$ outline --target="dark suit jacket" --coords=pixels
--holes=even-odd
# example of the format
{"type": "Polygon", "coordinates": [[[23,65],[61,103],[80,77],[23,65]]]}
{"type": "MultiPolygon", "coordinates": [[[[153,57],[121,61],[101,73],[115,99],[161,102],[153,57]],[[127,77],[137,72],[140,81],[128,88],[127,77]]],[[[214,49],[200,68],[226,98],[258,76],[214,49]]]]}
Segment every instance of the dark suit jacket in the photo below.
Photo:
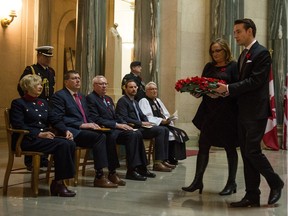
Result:
{"type": "MultiPolygon", "coordinates": [[[[73,133],[73,136],[76,137],[80,132],[80,125],[84,122],[83,117],[80,110],[73,97],[68,90],[65,88],[59,91],[58,91],[51,97],[49,115],[49,119],[53,127],[62,134],[63,134],[68,130],[73,133]]],[[[82,94],[78,93],[82,105],[85,112],[87,121],[92,122],[89,118],[89,113],[88,108],[85,97],[82,94]]]]}
{"type": "MultiPolygon", "coordinates": [[[[269,100],[269,74],[271,67],[271,57],[269,52],[266,48],[262,46],[257,42],[255,42],[246,55],[241,71],[239,72],[240,76],[240,81],[235,83],[229,84],[229,92],[231,96],[236,96],[238,97],[237,101],[239,110],[239,118],[242,120],[256,120],[268,118],[271,114],[269,100]]],[[[238,69],[240,68],[239,65],[240,60],[238,63],[238,69]]]]}
{"type": "Polygon", "coordinates": [[[137,100],[138,101],[146,96],[145,93],[145,83],[143,82],[141,77],[139,76],[134,75],[131,71],[130,73],[125,75],[122,80],[122,94],[125,95],[125,83],[130,80],[133,80],[136,84],[138,88],[137,90],[137,94],[135,96],[135,100],[137,100]]]}
{"type": "Polygon", "coordinates": [[[102,99],[97,93],[93,91],[93,92],[86,96],[86,98],[89,110],[91,120],[99,125],[110,128],[116,128],[116,123],[127,123],[121,119],[117,119],[116,117],[115,110],[115,106],[113,101],[111,97],[105,95],[104,98],[106,102],[107,107],[103,101],[103,97],[102,99]]]}
{"type": "Polygon", "coordinates": [[[128,123],[132,123],[137,127],[141,127],[142,123],[142,121],[144,121],[148,122],[148,118],[147,117],[141,110],[137,101],[134,100],[136,104],[136,107],[138,111],[141,121],[138,120],[136,111],[135,110],[133,104],[133,102],[128,96],[124,95],[118,100],[116,108],[116,115],[118,116],[128,123]]]}

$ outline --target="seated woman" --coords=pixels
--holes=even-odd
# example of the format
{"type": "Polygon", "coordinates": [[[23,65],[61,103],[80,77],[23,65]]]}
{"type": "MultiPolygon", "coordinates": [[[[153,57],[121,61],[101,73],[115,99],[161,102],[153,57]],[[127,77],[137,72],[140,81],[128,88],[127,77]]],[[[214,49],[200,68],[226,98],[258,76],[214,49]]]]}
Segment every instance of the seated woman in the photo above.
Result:
{"type": "MultiPolygon", "coordinates": [[[[30,74],[23,77],[20,81],[20,86],[25,93],[23,97],[13,100],[11,104],[10,118],[12,127],[16,129],[21,129],[28,130],[30,133],[25,136],[21,145],[22,150],[42,152],[46,154],[54,154],[55,178],[50,186],[50,191],[52,196],[73,197],[77,194],[73,191],[69,190],[66,186],[63,181],[65,179],[73,178],[75,172],[74,159],[75,145],[72,134],[68,131],[66,133],[66,137],[60,138],[56,137],[55,134],[49,131],[48,112],[48,105],[45,100],[38,98],[42,91],[42,80],[40,76],[30,74]]],[[[17,137],[13,137],[12,140],[15,147],[17,137]]]]}

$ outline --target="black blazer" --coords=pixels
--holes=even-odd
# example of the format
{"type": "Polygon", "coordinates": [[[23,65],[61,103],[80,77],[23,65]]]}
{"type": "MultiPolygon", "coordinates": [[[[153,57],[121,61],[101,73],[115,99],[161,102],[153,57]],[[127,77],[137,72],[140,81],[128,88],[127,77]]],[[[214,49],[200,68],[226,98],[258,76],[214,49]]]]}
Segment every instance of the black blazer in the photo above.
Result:
{"type": "MultiPolygon", "coordinates": [[[[269,75],[271,68],[271,57],[269,51],[264,47],[257,42],[255,42],[246,55],[241,71],[239,72],[240,76],[240,81],[235,83],[229,84],[229,92],[231,96],[238,96],[237,100],[239,113],[239,118],[243,120],[254,120],[265,119],[271,115],[269,100],[269,75]]],[[[240,68],[239,65],[240,59],[239,57],[238,64],[238,69],[240,68]]]]}
{"type": "Polygon", "coordinates": [[[104,98],[106,102],[107,107],[103,101],[103,97],[102,99],[97,93],[93,91],[93,92],[86,96],[86,100],[87,102],[91,120],[101,126],[107,127],[110,128],[116,128],[116,123],[127,123],[121,119],[117,118],[116,119],[115,107],[114,103],[111,97],[105,95],[104,98]]]}
{"type": "Polygon", "coordinates": [[[132,123],[133,124],[137,127],[141,127],[142,123],[142,121],[144,121],[148,122],[148,118],[147,117],[141,110],[137,101],[135,99],[136,107],[138,111],[141,121],[138,120],[136,111],[135,110],[133,104],[133,102],[128,96],[124,95],[118,100],[116,108],[116,115],[118,116],[128,123],[132,123]]]}
{"type": "MultiPolygon", "coordinates": [[[[73,136],[76,137],[80,132],[80,127],[84,122],[82,114],[79,108],[70,92],[65,88],[56,92],[51,98],[49,109],[49,119],[53,127],[62,134],[63,134],[68,130],[73,133],[73,136]]],[[[89,112],[85,97],[83,94],[78,93],[81,103],[85,112],[87,121],[92,122],[89,118],[89,112]]]]}
{"type": "MultiPolygon", "coordinates": [[[[28,101],[23,98],[19,98],[13,100],[11,104],[10,119],[11,124],[14,129],[28,130],[30,133],[26,135],[22,143],[28,143],[28,142],[37,138],[39,133],[49,130],[48,113],[48,105],[46,100],[38,98],[35,99],[35,101],[28,101]]],[[[15,147],[17,139],[19,135],[15,133],[12,138],[13,148],[15,147]]]]}

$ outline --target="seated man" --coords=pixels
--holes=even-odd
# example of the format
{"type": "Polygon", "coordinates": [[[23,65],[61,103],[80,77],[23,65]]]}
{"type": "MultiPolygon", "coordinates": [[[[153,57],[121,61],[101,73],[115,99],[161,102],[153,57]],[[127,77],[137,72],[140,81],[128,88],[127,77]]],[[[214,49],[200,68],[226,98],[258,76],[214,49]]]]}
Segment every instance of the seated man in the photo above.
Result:
{"type": "Polygon", "coordinates": [[[146,97],[141,99],[139,102],[139,105],[142,111],[148,118],[148,120],[156,125],[160,125],[165,126],[169,129],[170,133],[169,134],[169,146],[168,163],[176,165],[178,164],[178,160],[182,160],[186,158],[186,147],[185,142],[189,139],[185,131],[175,127],[173,121],[171,121],[177,119],[176,115],[175,117],[171,116],[165,106],[159,98],[157,98],[158,94],[157,84],[153,82],[149,82],[145,87],[146,93],[146,97]]]}
{"type": "Polygon", "coordinates": [[[89,119],[89,113],[85,98],[82,94],[79,93],[81,82],[79,73],[75,71],[67,71],[64,76],[64,83],[65,87],[61,90],[56,92],[51,98],[49,118],[54,128],[61,134],[65,134],[68,130],[72,132],[74,140],[77,146],[84,147],[91,147],[92,149],[94,161],[94,167],[96,171],[94,182],[94,187],[116,188],[120,180],[116,173],[115,168],[109,166],[109,171],[108,180],[103,173],[103,168],[108,166],[106,147],[106,136],[101,132],[95,131],[100,128],[100,127],[89,119]]]}
{"type": "Polygon", "coordinates": [[[123,77],[121,85],[122,89],[122,93],[124,96],[125,92],[125,83],[129,80],[133,80],[136,84],[138,88],[137,89],[137,93],[134,98],[138,101],[144,97],[145,97],[145,84],[140,75],[141,75],[142,66],[140,61],[132,61],[130,65],[131,72],[123,77]]]}
{"type": "MultiPolygon", "coordinates": [[[[88,106],[90,113],[91,120],[101,126],[107,127],[113,129],[108,133],[106,134],[107,142],[112,149],[106,150],[111,153],[107,156],[113,160],[113,158],[117,158],[116,143],[126,146],[127,163],[128,167],[126,175],[127,179],[143,181],[146,180],[146,177],[155,177],[156,175],[148,171],[146,167],[147,161],[143,140],[142,135],[140,131],[134,131],[133,128],[127,125],[125,121],[116,118],[115,109],[113,101],[111,97],[106,96],[107,88],[107,79],[103,76],[97,76],[92,80],[93,86],[93,92],[89,94],[86,98],[88,106]]],[[[120,167],[119,162],[115,166],[120,167]]]]}
{"type": "Polygon", "coordinates": [[[134,98],[137,92],[137,87],[136,83],[132,80],[128,80],[125,85],[125,95],[120,98],[117,103],[116,110],[116,114],[121,118],[128,123],[132,125],[136,128],[141,132],[144,139],[148,139],[155,138],[155,160],[153,166],[153,171],[171,172],[175,165],[172,165],[167,162],[168,156],[168,146],[169,132],[168,128],[160,126],[152,126],[152,123],[148,122],[147,118],[143,113],[140,108],[137,101],[134,98]]]}

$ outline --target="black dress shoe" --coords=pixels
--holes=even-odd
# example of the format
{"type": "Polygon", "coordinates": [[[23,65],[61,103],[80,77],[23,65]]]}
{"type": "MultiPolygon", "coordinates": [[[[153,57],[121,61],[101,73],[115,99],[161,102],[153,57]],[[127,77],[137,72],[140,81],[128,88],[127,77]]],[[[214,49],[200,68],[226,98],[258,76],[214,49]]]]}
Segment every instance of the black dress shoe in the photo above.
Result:
{"type": "Polygon", "coordinates": [[[139,181],[146,181],[147,177],[140,175],[137,171],[133,170],[128,170],[126,174],[126,179],[134,180],[139,181]]]}
{"type": "Polygon", "coordinates": [[[282,181],[280,185],[278,188],[272,189],[270,191],[268,202],[269,205],[275,204],[280,198],[281,196],[281,191],[284,185],[284,184],[282,181]]]}
{"type": "Polygon", "coordinates": [[[50,186],[50,191],[52,196],[69,197],[73,197],[77,194],[75,192],[68,189],[64,183],[57,183],[57,182],[53,180],[50,186]]]}
{"type": "Polygon", "coordinates": [[[146,166],[144,167],[139,167],[138,166],[137,171],[140,175],[150,178],[155,178],[156,176],[156,174],[149,171],[146,166]]]}
{"type": "Polygon", "coordinates": [[[230,203],[230,206],[233,207],[260,207],[260,201],[256,202],[253,202],[245,198],[242,199],[242,200],[238,202],[234,202],[230,203]]]}

